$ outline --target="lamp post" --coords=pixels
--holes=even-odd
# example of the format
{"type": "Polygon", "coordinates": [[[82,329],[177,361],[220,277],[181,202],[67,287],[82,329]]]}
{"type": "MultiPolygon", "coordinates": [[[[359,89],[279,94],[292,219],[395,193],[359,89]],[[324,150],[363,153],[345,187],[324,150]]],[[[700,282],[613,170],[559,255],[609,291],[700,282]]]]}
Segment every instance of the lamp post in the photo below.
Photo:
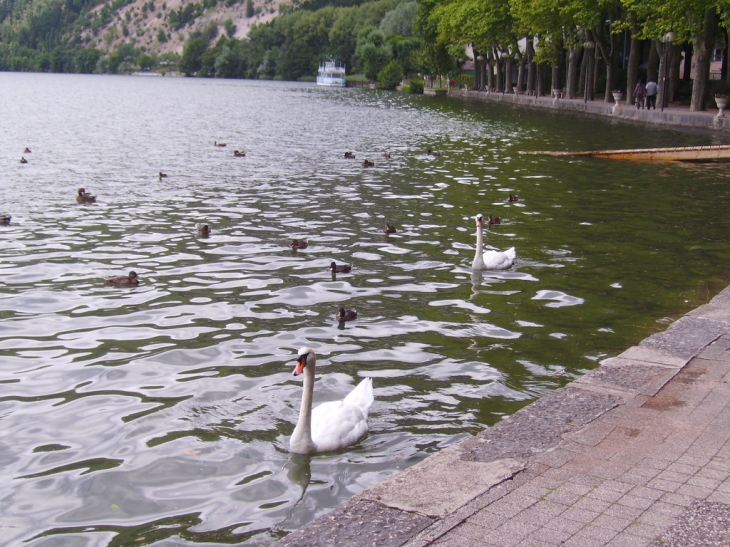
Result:
{"type": "Polygon", "coordinates": [[[481,64],[484,60],[484,58],[481,54],[476,57],[476,59],[478,63],[477,68],[479,72],[479,91],[483,90],[484,84],[483,78],[484,76],[481,66],[481,64]]]}
{"type": "Polygon", "coordinates": [[[667,89],[668,68],[669,54],[672,44],[674,40],[675,36],[674,31],[670,31],[663,35],[660,40],[663,45],[663,68],[661,94],[661,110],[662,112],[667,104],[668,87],[667,89]]]}
{"type": "Polygon", "coordinates": [[[462,72],[464,60],[463,58],[459,58],[458,60],[459,66],[459,89],[461,92],[462,86],[462,72]]]}
{"type": "Polygon", "coordinates": [[[588,103],[587,102],[589,87],[589,80],[592,76],[591,72],[592,50],[595,46],[595,43],[591,41],[587,41],[583,44],[586,51],[585,53],[587,57],[586,65],[585,80],[584,99],[584,103],[588,103]]]}

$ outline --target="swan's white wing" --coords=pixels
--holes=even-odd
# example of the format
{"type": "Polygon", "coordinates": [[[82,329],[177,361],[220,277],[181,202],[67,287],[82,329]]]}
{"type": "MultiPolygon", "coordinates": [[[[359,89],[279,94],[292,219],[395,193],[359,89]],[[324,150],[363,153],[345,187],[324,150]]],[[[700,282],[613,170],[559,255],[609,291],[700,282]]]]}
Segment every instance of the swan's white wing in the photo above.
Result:
{"type": "Polygon", "coordinates": [[[351,404],[347,404],[343,401],[336,401],[321,404],[312,410],[311,432],[312,438],[318,452],[325,452],[337,450],[354,444],[366,436],[368,432],[367,418],[360,408],[351,404]]]}
{"type": "Polygon", "coordinates": [[[367,419],[369,409],[374,401],[372,382],[372,378],[365,378],[347,395],[343,401],[346,404],[351,404],[359,408],[367,419]]]}
{"type": "Polygon", "coordinates": [[[484,253],[484,259],[485,269],[495,270],[502,269],[508,269],[513,265],[516,255],[514,247],[503,252],[501,251],[495,251],[489,250],[484,253]]]}

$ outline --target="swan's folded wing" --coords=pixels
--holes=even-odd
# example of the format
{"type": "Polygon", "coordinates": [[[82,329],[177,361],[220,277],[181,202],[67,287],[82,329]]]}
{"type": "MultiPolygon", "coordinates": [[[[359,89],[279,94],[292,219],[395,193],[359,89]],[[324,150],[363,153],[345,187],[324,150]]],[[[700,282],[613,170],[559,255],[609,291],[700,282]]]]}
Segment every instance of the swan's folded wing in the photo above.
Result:
{"type": "Polygon", "coordinates": [[[372,382],[372,378],[365,378],[346,396],[343,402],[346,404],[351,404],[361,409],[366,419],[367,418],[369,409],[374,401],[372,382]]]}
{"type": "Polygon", "coordinates": [[[312,414],[311,431],[312,439],[316,446],[318,452],[327,452],[337,450],[354,444],[366,436],[368,432],[367,417],[359,408],[351,404],[347,404],[343,401],[333,401],[320,405],[313,409],[312,414]]]}

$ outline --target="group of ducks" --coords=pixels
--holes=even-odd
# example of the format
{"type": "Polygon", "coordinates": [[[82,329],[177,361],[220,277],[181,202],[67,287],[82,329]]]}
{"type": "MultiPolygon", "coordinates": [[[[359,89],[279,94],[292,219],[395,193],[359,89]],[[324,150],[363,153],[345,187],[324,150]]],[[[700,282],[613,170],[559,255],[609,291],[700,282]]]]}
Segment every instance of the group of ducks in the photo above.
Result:
{"type": "MultiPolygon", "coordinates": [[[[375,163],[368,159],[364,159],[361,164],[363,168],[367,168],[374,167],[375,163]]],[[[345,159],[356,159],[356,155],[350,151],[347,151],[343,154],[345,159]]],[[[433,151],[429,148],[426,154],[432,156],[437,157],[441,155],[441,152],[433,151]]],[[[386,159],[391,159],[391,152],[384,152],[381,156],[386,159]]]]}
{"type": "MultiPolygon", "coordinates": [[[[23,156],[21,156],[20,163],[23,164],[27,164],[28,162],[28,160],[23,156]]],[[[28,154],[32,153],[30,149],[31,148],[26,147],[24,150],[23,154],[28,154]]]]}
{"type": "MultiPolygon", "coordinates": [[[[245,157],[246,155],[245,151],[234,150],[234,157],[245,157]]],[[[227,147],[227,143],[220,143],[216,141],[214,141],[214,146],[217,147],[227,147]]]]}

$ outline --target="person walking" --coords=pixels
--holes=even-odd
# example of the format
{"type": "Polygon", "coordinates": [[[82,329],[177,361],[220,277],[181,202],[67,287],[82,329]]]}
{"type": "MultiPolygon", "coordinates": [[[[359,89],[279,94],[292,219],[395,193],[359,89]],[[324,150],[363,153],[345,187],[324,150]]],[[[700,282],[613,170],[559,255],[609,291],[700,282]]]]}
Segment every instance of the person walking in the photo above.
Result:
{"type": "Polygon", "coordinates": [[[646,87],[644,86],[643,81],[639,79],[634,90],[634,95],[637,109],[644,108],[645,100],[647,93],[646,87]]]}
{"type": "Polygon", "coordinates": [[[656,111],[656,101],[658,89],[657,83],[650,79],[645,87],[646,93],[647,109],[651,109],[652,105],[656,111]]]}

